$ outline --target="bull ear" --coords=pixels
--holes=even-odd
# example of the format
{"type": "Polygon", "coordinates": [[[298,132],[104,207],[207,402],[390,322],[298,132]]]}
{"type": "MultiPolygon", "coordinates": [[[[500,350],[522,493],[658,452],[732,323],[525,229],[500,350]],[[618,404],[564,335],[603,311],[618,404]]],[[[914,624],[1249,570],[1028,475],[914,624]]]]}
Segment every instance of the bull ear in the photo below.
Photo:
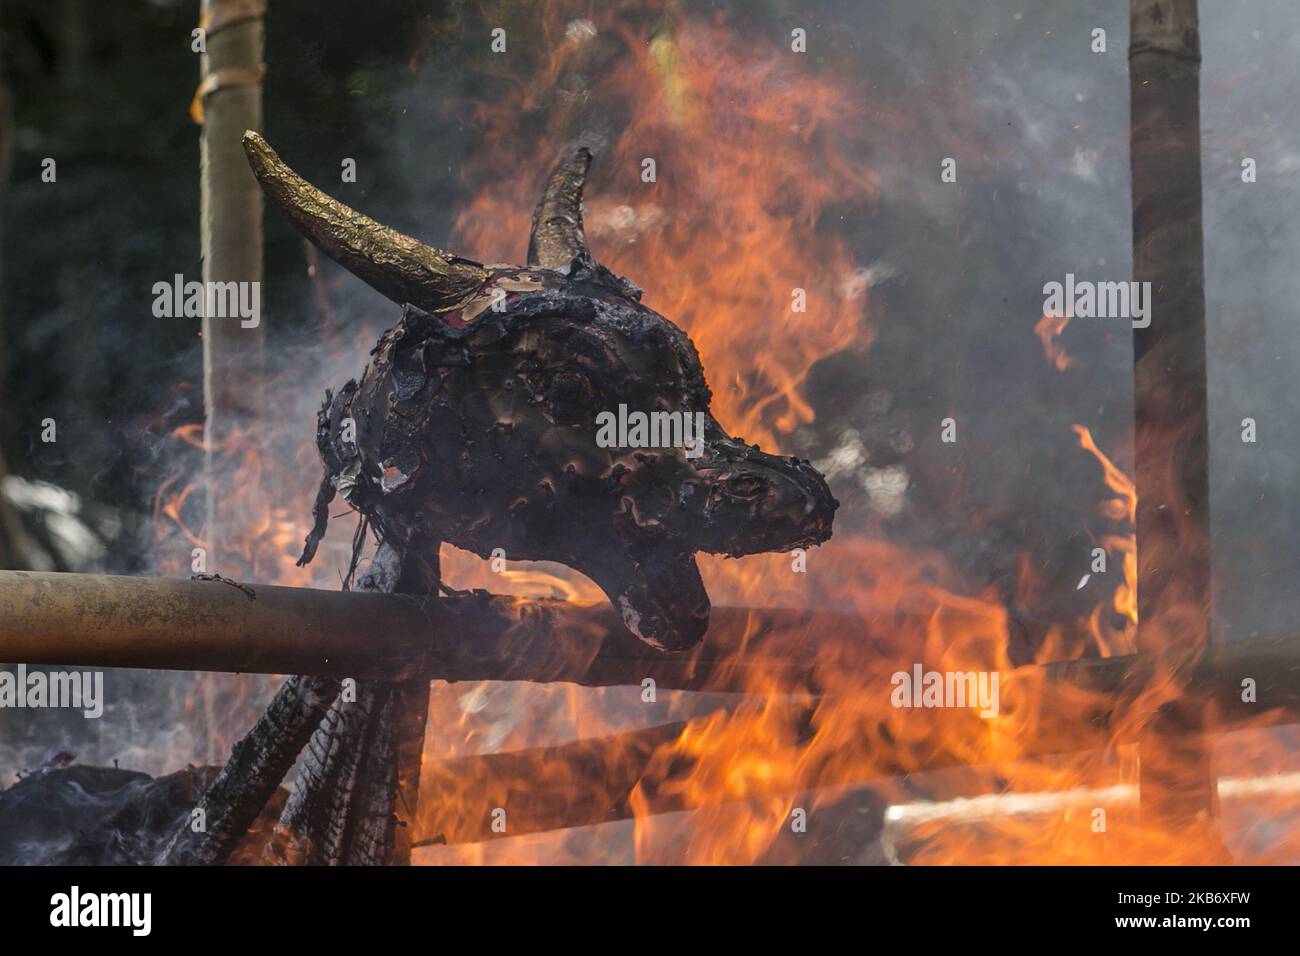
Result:
{"type": "Polygon", "coordinates": [[[573,259],[589,255],[583,230],[581,207],[583,187],[592,161],[592,153],[587,147],[579,147],[560,160],[552,170],[542,197],[533,215],[528,254],[528,265],[557,269],[569,265],[573,259]]]}
{"type": "Polygon", "coordinates": [[[283,212],[299,232],[338,263],[394,302],[414,305],[428,312],[444,312],[461,306],[481,288],[490,274],[481,264],[447,253],[382,225],[340,203],[302,179],[287,166],[257,132],[247,131],[242,140],[250,165],[266,196],[283,212]]]}

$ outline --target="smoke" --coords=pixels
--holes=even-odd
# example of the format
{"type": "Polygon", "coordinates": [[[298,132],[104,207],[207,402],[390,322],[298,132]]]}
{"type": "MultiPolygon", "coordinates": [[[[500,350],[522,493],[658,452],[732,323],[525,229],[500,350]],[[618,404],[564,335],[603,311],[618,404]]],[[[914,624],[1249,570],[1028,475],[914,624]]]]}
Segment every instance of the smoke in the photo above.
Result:
{"type": "MultiPolygon", "coordinates": [[[[876,201],[828,211],[819,228],[845,238],[861,270],[848,279],[878,324],[871,348],[832,355],[815,367],[807,389],[817,420],[792,437],[792,449],[821,463],[842,502],[839,527],[942,550],[973,584],[998,586],[1014,603],[1023,550],[1042,585],[1026,615],[1049,619],[1083,613],[1098,602],[1098,590],[1077,588],[1100,525],[1094,511],[1105,492],[1096,463],[1079,449],[1071,424],[1084,424],[1118,465],[1131,473],[1132,359],[1128,324],[1076,319],[1059,337],[1071,365],[1062,372],[1046,360],[1034,329],[1042,315],[1042,285],[1071,273],[1094,280],[1126,280],[1131,270],[1128,152],[1127,3],[915,0],[818,0],[796,3],[687,3],[684,24],[722,12],[734,30],[768,46],[799,26],[809,33],[808,69],[864,88],[862,151],[843,160],[879,177],[876,201]],[[960,439],[953,447],[935,441],[943,418],[955,418],[960,439]],[[954,158],[957,182],[942,182],[941,163],[954,158]],[[1089,48],[1098,27],[1107,33],[1106,53],[1089,48]]],[[[1291,263],[1300,211],[1300,80],[1287,68],[1300,52],[1291,0],[1201,4],[1203,147],[1217,635],[1229,639],[1292,630],[1300,509],[1293,497],[1300,402],[1300,343],[1293,331],[1300,272],[1291,263]],[[1257,160],[1258,182],[1241,182],[1241,160],[1257,160]],[[1258,422],[1258,442],[1240,440],[1245,417],[1258,422]]],[[[283,92],[317,85],[333,68],[312,45],[312,17],[271,5],[267,127],[272,143],[302,174],[376,220],[444,246],[459,207],[483,185],[464,176],[483,133],[470,105],[489,75],[477,46],[488,23],[474,14],[448,16],[423,32],[387,29],[375,59],[347,75],[351,98],[283,92]],[[339,183],[341,156],[357,158],[358,183],[339,183]]],[[[397,317],[396,307],[324,261],[307,277],[302,242],[271,212],[267,213],[267,322],[273,406],[251,440],[270,453],[296,456],[298,486],[272,495],[298,508],[274,519],[304,530],[318,473],[310,440],[322,391],[361,373],[369,346],[397,317]]],[[[193,762],[217,762],[259,712],[272,683],[260,678],[109,672],[106,716],[99,722],[26,720],[0,752],[0,771],[32,768],[55,749],[156,774],[193,762]]],[[[104,373],[126,402],[136,459],[125,454],[110,408],[63,397],[59,419],[85,426],[75,468],[81,481],[174,483],[197,479],[198,456],[165,435],[195,416],[196,343],[141,371],[104,373]]],[[[105,256],[82,270],[65,261],[56,303],[31,316],[21,356],[46,356],[43,377],[75,373],[56,344],[90,327],[104,337],[108,364],[126,369],[133,339],[116,331],[148,313],[148,281],[129,294],[115,275],[195,273],[192,209],[170,191],[167,237],[190,261],[179,263],[141,242],[101,243],[105,256]]],[[[482,729],[456,746],[495,750],[522,719],[552,728],[558,741],[578,735],[564,715],[611,697],[601,691],[532,689],[528,711],[516,695],[484,687],[454,691],[455,707],[480,715],[482,729]]],[[[312,570],[297,573],[278,542],[247,563],[221,559],[208,570],[243,579],[329,586],[345,562],[351,522],[339,521],[312,570]]],[[[187,574],[191,544],[165,515],[124,569],[187,574]]],[[[116,189],[140,191],[138,166],[60,193],[60,220],[116,189]]],[[[147,203],[114,206],[133,233],[151,228],[147,203]]],[[[519,222],[516,248],[454,250],[490,260],[519,257],[528,224],[519,222]]],[[[552,156],[520,155],[519,175],[536,179],[552,156]]],[[[624,703],[609,703],[607,724],[636,724],[624,703]]],[[[35,186],[17,196],[34,222],[35,186]]],[[[10,275],[35,271],[35,264],[10,257],[10,275]]],[[[524,115],[522,129],[541,128],[539,115],[524,115]]],[[[196,167],[192,149],[175,159],[196,167]]]]}
{"type": "Polygon", "coordinates": [[[1300,78],[1277,65],[1295,62],[1300,49],[1292,4],[1252,0],[1231,4],[1202,4],[1202,154],[1205,204],[1206,284],[1210,395],[1212,512],[1218,624],[1227,635],[1244,637],[1294,631],[1300,538],[1300,509],[1295,492],[1300,431],[1300,340],[1295,333],[1295,303],[1300,300],[1300,273],[1295,266],[1300,237],[1300,78]],[[1259,440],[1251,445],[1242,440],[1243,418],[1256,419],[1259,440]],[[1258,164],[1257,182],[1244,184],[1242,162],[1249,157],[1258,164]]]}

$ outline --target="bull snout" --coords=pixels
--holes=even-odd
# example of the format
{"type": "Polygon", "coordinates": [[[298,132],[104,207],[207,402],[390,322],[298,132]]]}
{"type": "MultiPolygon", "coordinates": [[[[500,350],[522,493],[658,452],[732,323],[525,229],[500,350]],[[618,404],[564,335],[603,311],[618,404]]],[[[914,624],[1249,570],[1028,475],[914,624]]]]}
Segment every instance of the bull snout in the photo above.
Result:
{"type": "Polygon", "coordinates": [[[819,544],[831,537],[833,517],[838,505],[824,478],[807,462],[796,458],[775,456],[729,438],[711,438],[696,465],[697,473],[703,480],[691,535],[698,550],[735,556],[771,551],[782,551],[819,544]]]}

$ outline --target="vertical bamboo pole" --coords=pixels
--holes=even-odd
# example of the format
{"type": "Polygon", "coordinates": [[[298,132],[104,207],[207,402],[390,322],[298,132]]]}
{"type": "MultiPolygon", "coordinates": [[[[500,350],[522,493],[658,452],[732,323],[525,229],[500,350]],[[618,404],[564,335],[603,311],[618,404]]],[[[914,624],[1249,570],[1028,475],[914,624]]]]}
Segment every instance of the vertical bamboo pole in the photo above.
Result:
{"type": "MultiPolygon", "coordinates": [[[[1134,281],[1151,283],[1149,326],[1134,329],[1139,651],[1160,659],[1168,670],[1179,673],[1192,666],[1209,643],[1211,604],[1207,399],[1199,98],[1200,51],[1197,0],[1132,0],[1130,49],[1131,143],[1134,281]]],[[[1165,827],[1212,826],[1217,810],[1217,786],[1197,714],[1185,712],[1175,704],[1162,707],[1141,747],[1141,802],[1144,815],[1165,827]]]]}
{"type": "MultiPolygon", "coordinates": [[[[20,517],[4,497],[0,494],[0,567],[7,569],[20,569],[28,567],[30,548],[20,517]]],[[[9,176],[13,153],[14,131],[12,97],[0,69],[0,211],[3,210],[3,195],[9,176]]],[[[6,361],[8,336],[3,313],[0,313],[0,393],[6,393],[6,361]]],[[[7,426],[0,434],[0,481],[8,474],[2,445],[11,437],[7,426]]],[[[0,35],[0,68],[7,53],[5,47],[6,39],[0,35]]],[[[4,262],[0,257],[0,288],[4,281],[4,262]]]]}
{"type": "Polygon", "coordinates": [[[391,865],[410,866],[412,848],[419,819],[420,788],[427,719],[430,702],[431,684],[428,679],[398,684],[396,710],[398,722],[397,761],[397,789],[394,809],[398,823],[394,835],[394,845],[390,861],[391,865]]]}
{"type": "MultiPolygon", "coordinates": [[[[412,848],[419,816],[422,763],[431,693],[431,682],[427,677],[399,684],[396,688],[397,742],[396,792],[394,810],[397,822],[389,865],[410,866],[412,848]]],[[[436,595],[440,586],[440,542],[416,536],[408,545],[396,589],[397,594],[436,595]]]]}
{"type": "MultiPolygon", "coordinates": [[[[201,140],[201,225],[204,285],[209,290],[213,282],[257,283],[259,296],[262,277],[262,194],[245,158],[241,140],[246,129],[262,131],[261,77],[262,73],[264,0],[202,0],[200,25],[206,32],[196,113],[204,125],[201,140]]],[[[211,566],[221,566],[220,503],[224,481],[219,464],[221,453],[233,436],[251,427],[263,405],[264,326],[246,327],[239,317],[214,316],[206,306],[202,323],[206,453],[207,542],[211,566]]]]}

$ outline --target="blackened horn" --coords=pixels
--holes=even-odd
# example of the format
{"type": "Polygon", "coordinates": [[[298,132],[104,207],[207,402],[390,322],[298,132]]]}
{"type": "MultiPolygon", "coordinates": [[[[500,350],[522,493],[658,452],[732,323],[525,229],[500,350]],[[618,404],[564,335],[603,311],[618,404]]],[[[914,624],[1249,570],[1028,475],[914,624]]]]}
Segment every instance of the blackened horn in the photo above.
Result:
{"type": "Polygon", "coordinates": [[[447,311],[465,304],[482,286],[490,274],[481,264],[444,252],[382,225],[340,203],[302,179],[287,166],[261,136],[248,130],[242,141],[252,169],[267,197],[284,213],[299,232],[338,263],[395,303],[413,305],[429,312],[447,311]]]}
{"type": "Polygon", "coordinates": [[[583,188],[592,160],[592,153],[585,147],[579,147],[558,162],[552,171],[541,200],[534,213],[528,253],[528,264],[552,269],[567,266],[573,259],[588,254],[583,228],[581,206],[583,188]]]}

